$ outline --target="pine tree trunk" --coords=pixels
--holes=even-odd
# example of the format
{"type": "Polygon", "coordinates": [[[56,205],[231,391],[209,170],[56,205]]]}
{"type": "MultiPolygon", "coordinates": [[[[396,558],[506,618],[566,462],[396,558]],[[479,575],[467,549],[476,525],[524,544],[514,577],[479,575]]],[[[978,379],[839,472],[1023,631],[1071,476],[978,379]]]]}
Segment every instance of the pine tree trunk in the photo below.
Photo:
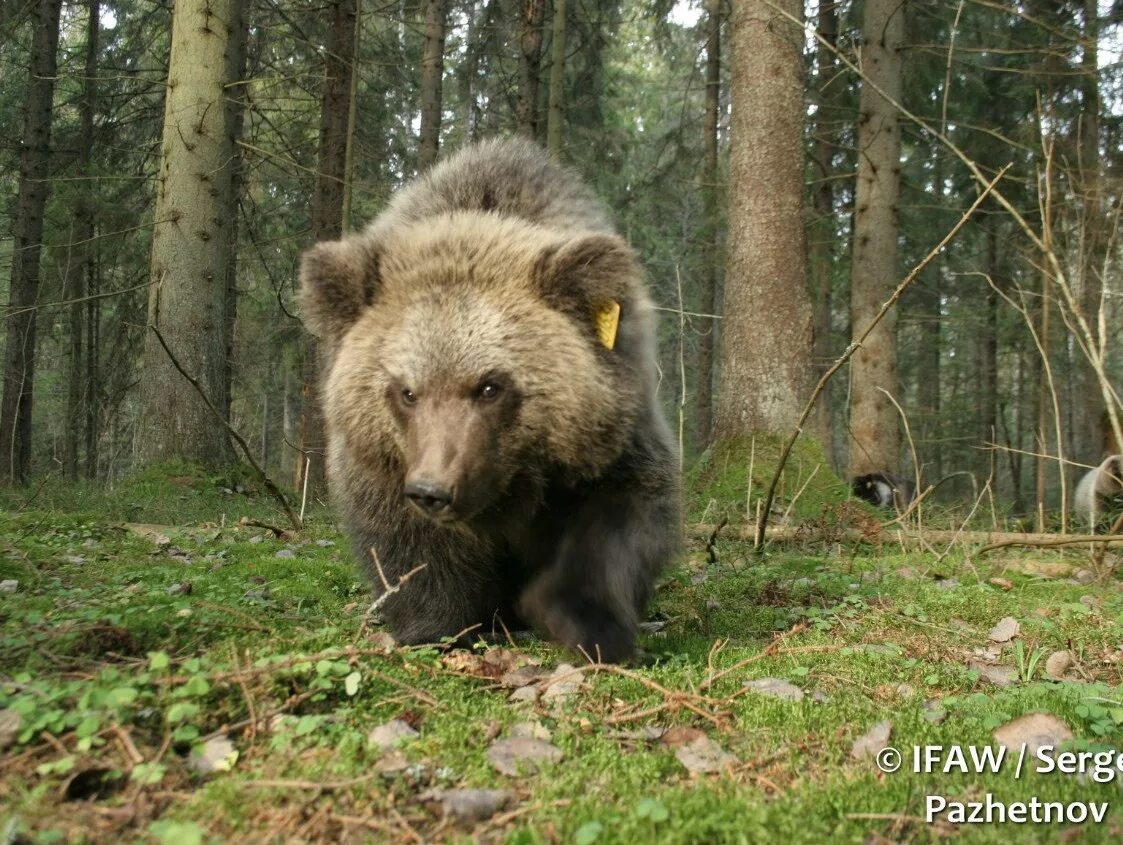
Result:
{"type": "Polygon", "coordinates": [[[85,374],[84,401],[85,415],[84,428],[85,450],[85,474],[88,479],[96,479],[98,470],[98,448],[100,429],[100,406],[101,394],[100,371],[100,300],[97,296],[101,286],[101,271],[97,246],[95,241],[91,246],[87,279],[88,299],[85,304],[85,374]]]}
{"type": "MultiPolygon", "coordinates": [[[[715,411],[715,436],[732,439],[754,431],[788,434],[796,424],[811,389],[812,311],[807,289],[803,203],[804,165],[803,130],[802,29],[767,3],[756,0],[735,0],[732,5],[730,48],[732,63],[731,92],[732,107],[727,258],[724,291],[720,384],[715,411]]],[[[781,0],[774,5],[799,19],[803,7],[795,0],[781,0]]]]}
{"type": "Polygon", "coordinates": [[[479,0],[469,0],[466,8],[467,24],[464,40],[464,57],[457,65],[458,94],[461,110],[458,121],[462,138],[466,143],[478,139],[478,104],[476,87],[479,73],[481,45],[483,40],[480,36],[480,18],[487,13],[486,5],[481,7],[479,0]]]}
{"type": "MultiPolygon", "coordinates": [[[[86,416],[85,403],[89,401],[86,369],[83,359],[85,350],[84,331],[88,274],[93,263],[88,256],[92,249],[96,207],[89,200],[90,182],[82,181],[72,223],[72,245],[67,264],[67,299],[72,301],[67,307],[68,342],[67,399],[66,424],[64,434],[64,473],[69,480],[76,480],[79,475],[79,457],[86,416]]],[[[80,126],[77,172],[78,179],[89,177],[93,148],[100,5],[99,0],[88,0],[83,93],[79,104],[80,126]]]]}
{"type": "MultiPolygon", "coordinates": [[[[712,315],[716,312],[720,254],[719,231],[720,227],[718,158],[719,146],[721,35],[721,0],[706,0],[707,29],[705,77],[706,91],[702,141],[704,152],[702,195],[704,208],[703,235],[704,245],[703,274],[700,280],[701,294],[699,308],[702,315],[712,315]]],[[[697,447],[704,450],[710,444],[713,422],[713,378],[716,320],[703,316],[703,328],[698,341],[696,357],[697,387],[695,391],[695,416],[697,447]]]]}
{"type": "MultiPolygon", "coordinates": [[[[998,442],[998,368],[997,364],[998,344],[998,293],[988,284],[983,291],[984,303],[983,323],[976,338],[979,352],[978,377],[976,385],[978,392],[978,434],[976,446],[978,450],[977,472],[980,478],[986,478],[992,465],[993,453],[986,444],[998,442]]],[[[999,262],[997,229],[992,221],[986,233],[986,271],[994,284],[1002,286],[999,262]]]]}
{"type": "MultiPolygon", "coordinates": [[[[231,208],[234,150],[229,111],[225,106],[230,64],[228,54],[240,36],[230,30],[240,22],[239,0],[179,0],[174,9],[159,181],[156,200],[148,316],[149,324],[157,328],[181,367],[200,383],[210,402],[221,409],[226,393],[227,273],[232,262],[229,213],[231,208]]],[[[140,382],[143,424],[139,432],[138,454],[144,464],[181,457],[210,465],[229,463],[232,453],[225,426],[177,369],[153,332],[147,333],[140,382]]]]}
{"type": "Polygon", "coordinates": [[[519,63],[519,86],[516,113],[517,124],[520,132],[532,138],[538,138],[538,95],[545,0],[523,0],[520,17],[519,42],[520,46],[519,63]]]}
{"type": "Polygon", "coordinates": [[[562,140],[565,59],[566,57],[566,0],[554,0],[551,49],[551,60],[546,140],[548,149],[556,153],[561,150],[562,140]]]}
{"type": "Polygon", "coordinates": [[[31,457],[32,414],[41,246],[51,158],[50,148],[61,0],[39,0],[36,7],[25,109],[18,196],[13,225],[13,247],[3,375],[3,392],[0,401],[0,481],[22,484],[26,481],[31,457]]]}
{"type": "MultiPolygon", "coordinates": [[[[897,259],[900,135],[896,108],[874,89],[874,85],[897,103],[901,101],[903,83],[900,50],[904,35],[904,11],[898,0],[867,0],[863,27],[862,70],[870,84],[862,84],[858,136],[859,163],[855,207],[851,285],[851,328],[856,336],[868,326],[899,280],[897,259]]],[[[871,472],[899,470],[901,442],[897,411],[882,389],[899,398],[896,338],[897,315],[892,309],[851,359],[851,377],[849,473],[852,477],[871,472]]]]}
{"type": "Polygon", "coordinates": [[[221,407],[226,421],[231,422],[232,391],[235,379],[235,330],[238,301],[237,287],[238,273],[237,255],[241,202],[245,188],[245,161],[239,142],[243,133],[244,119],[248,104],[248,86],[245,81],[247,58],[247,27],[244,15],[244,0],[234,0],[229,25],[230,39],[226,54],[226,77],[230,82],[225,99],[226,119],[232,152],[229,204],[227,210],[229,249],[232,260],[227,264],[225,316],[225,374],[223,380],[224,395],[221,407]]]}
{"type": "Polygon", "coordinates": [[[425,0],[425,35],[421,67],[421,118],[419,148],[419,170],[424,171],[437,160],[441,122],[443,67],[443,57],[446,22],[446,0],[425,0]]]}
{"type": "MultiPolygon", "coordinates": [[[[351,132],[354,64],[358,15],[357,0],[338,0],[333,4],[325,66],[325,79],[321,103],[321,115],[317,171],[311,207],[311,227],[314,240],[335,240],[343,234],[346,186],[350,179],[348,168],[348,142],[351,132]]],[[[299,436],[301,450],[295,457],[293,476],[295,489],[304,488],[306,468],[308,489],[317,495],[325,487],[324,428],[318,394],[319,369],[315,339],[305,332],[300,341],[299,365],[302,379],[299,436]]]]}
{"type": "MultiPolygon", "coordinates": [[[[834,89],[842,84],[836,78],[837,63],[833,49],[837,41],[837,12],[835,0],[821,0],[818,13],[817,30],[820,37],[816,52],[818,99],[815,130],[814,165],[813,171],[816,182],[814,190],[815,225],[812,234],[809,254],[814,306],[814,354],[816,375],[821,376],[834,360],[831,326],[833,271],[835,262],[836,222],[835,218],[833,180],[835,176],[834,157],[837,141],[834,89]]],[[[820,399],[817,410],[816,427],[822,447],[832,464],[836,464],[833,430],[831,394],[829,388],[820,399]]]]}
{"type": "MultiPolygon", "coordinates": [[[[1100,103],[1098,69],[1098,10],[1096,0],[1085,0],[1080,88],[1081,108],[1079,123],[1080,146],[1079,155],[1079,172],[1082,194],[1082,213],[1080,285],[1080,305],[1092,330],[1096,332],[1103,291],[1102,272],[1105,248],[1104,239],[1105,223],[1101,200],[1100,155],[1100,103]]],[[[1073,404],[1075,423],[1072,433],[1074,459],[1090,464],[1098,463],[1104,454],[1103,420],[1105,408],[1099,383],[1089,361],[1077,350],[1073,404]]]]}

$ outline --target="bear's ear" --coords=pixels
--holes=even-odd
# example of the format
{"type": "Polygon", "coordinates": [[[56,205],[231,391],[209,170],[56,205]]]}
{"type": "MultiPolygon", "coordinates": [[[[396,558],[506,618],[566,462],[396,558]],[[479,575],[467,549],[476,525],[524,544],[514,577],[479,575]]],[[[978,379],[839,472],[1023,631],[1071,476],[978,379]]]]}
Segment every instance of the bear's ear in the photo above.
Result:
{"type": "Polygon", "coordinates": [[[303,321],[311,333],[328,342],[337,342],[373,300],[378,278],[378,253],[374,246],[358,238],[319,242],[302,255],[300,274],[300,297],[303,321]]]}
{"type": "Polygon", "coordinates": [[[535,270],[535,284],[541,295],[552,307],[575,316],[587,315],[607,302],[624,303],[640,270],[634,252],[621,237],[609,234],[589,233],[550,247],[543,252],[535,270]]]}

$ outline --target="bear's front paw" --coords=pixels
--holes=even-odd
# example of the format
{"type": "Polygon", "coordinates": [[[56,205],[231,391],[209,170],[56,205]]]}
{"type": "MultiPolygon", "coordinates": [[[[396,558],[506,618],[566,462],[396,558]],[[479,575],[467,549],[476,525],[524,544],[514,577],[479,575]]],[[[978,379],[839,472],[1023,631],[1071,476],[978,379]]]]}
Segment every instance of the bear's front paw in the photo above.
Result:
{"type": "Polygon", "coordinates": [[[524,601],[521,608],[551,638],[596,662],[621,663],[634,656],[635,630],[610,609],[601,603],[580,598],[550,601],[524,601]]]}

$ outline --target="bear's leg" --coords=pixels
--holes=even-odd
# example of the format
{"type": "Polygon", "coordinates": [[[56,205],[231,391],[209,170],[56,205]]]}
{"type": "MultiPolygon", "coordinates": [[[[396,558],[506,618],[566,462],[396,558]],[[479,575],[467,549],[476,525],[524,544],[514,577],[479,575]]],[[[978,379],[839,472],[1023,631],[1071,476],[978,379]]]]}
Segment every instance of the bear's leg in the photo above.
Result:
{"type": "Polygon", "coordinates": [[[618,663],[632,656],[638,623],[657,576],[678,547],[678,502],[672,490],[663,495],[650,491],[630,495],[614,489],[583,496],[568,497],[568,503],[550,508],[541,517],[552,525],[536,539],[535,558],[547,562],[522,595],[518,610],[553,638],[594,660],[618,663]]]}
{"type": "Polygon", "coordinates": [[[469,645],[477,635],[489,632],[502,601],[491,558],[468,540],[451,544],[446,537],[429,543],[417,535],[397,536],[390,532],[386,532],[359,547],[368,548],[368,578],[373,585],[376,599],[389,591],[380,608],[391,634],[401,644],[439,643],[446,638],[457,637],[457,645],[469,645]],[[370,549],[379,549],[377,560],[370,549]]]}

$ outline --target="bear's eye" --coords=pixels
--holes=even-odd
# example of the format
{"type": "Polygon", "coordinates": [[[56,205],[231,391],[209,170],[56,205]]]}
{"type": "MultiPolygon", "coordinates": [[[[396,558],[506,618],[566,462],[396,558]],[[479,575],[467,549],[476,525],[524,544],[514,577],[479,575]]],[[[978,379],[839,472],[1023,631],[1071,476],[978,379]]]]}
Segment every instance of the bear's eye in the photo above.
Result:
{"type": "Polygon", "coordinates": [[[406,388],[401,391],[401,396],[404,403],[408,405],[416,404],[417,398],[416,394],[411,390],[406,388]]]}
{"type": "Polygon", "coordinates": [[[477,389],[477,398],[482,401],[492,401],[498,398],[501,392],[501,386],[494,382],[489,381],[484,383],[477,389]]]}

